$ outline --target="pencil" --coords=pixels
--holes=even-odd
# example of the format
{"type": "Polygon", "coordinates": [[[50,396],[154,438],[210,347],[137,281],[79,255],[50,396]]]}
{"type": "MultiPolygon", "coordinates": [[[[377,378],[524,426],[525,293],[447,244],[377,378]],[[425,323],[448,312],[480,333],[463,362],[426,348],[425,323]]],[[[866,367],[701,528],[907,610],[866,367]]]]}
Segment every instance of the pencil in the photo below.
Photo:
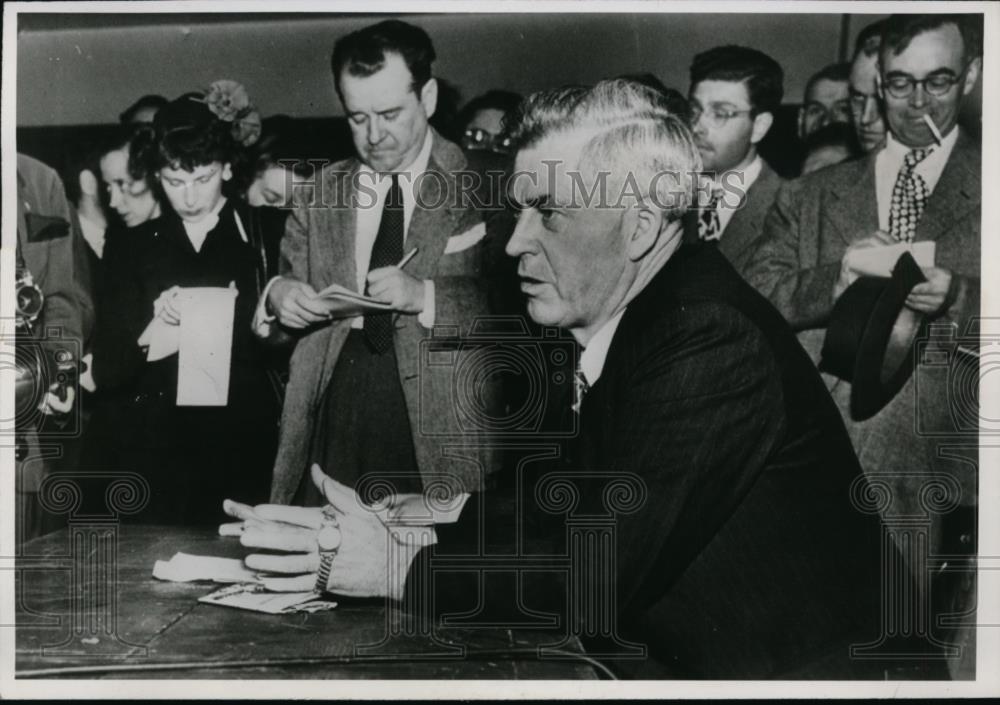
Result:
{"type": "Polygon", "coordinates": [[[414,247],[411,251],[404,256],[397,265],[398,268],[401,269],[417,254],[418,248],[414,247]]]}

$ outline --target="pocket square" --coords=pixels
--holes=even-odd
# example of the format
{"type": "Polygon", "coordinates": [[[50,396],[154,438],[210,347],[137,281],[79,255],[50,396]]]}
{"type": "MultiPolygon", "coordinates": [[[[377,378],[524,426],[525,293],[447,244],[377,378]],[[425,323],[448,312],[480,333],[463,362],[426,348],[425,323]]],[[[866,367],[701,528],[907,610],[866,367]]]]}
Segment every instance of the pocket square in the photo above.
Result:
{"type": "Polygon", "coordinates": [[[446,255],[460,252],[470,248],[482,240],[486,234],[486,224],[481,222],[464,232],[460,234],[449,237],[443,254],[446,255]]]}

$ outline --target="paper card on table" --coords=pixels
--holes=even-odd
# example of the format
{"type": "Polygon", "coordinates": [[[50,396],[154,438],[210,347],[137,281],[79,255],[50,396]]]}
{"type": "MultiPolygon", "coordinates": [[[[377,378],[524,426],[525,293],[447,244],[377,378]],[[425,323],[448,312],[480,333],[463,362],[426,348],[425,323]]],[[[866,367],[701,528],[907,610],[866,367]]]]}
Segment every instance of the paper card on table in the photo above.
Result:
{"type": "Polygon", "coordinates": [[[233,288],[211,287],[183,288],[178,295],[176,304],[180,313],[178,377],[176,404],[180,406],[226,406],[228,395],[233,334],[234,309],[237,290],[233,288]]]}
{"type": "Polygon", "coordinates": [[[892,270],[900,256],[905,252],[910,252],[919,266],[924,267],[934,267],[936,246],[932,240],[910,243],[903,243],[852,250],[848,255],[846,264],[856,275],[863,276],[890,277],[892,270]]]}
{"type": "Polygon", "coordinates": [[[343,318],[359,316],[371,312],[383,312],[391,310],[391,304],[352,291],[338,284],[332,284],[315,295],[314,300],[321,304],[328,315],[334,318],[343,318]]]}
{"type": "Polygon", "coordinates": [[[164,581],[183,582],[205,580],[221,583],[242,583],[259,581],[257,574],[246,568],[241,560],[211,556],[201,556],[178,552],[169,561],[157,560],[153,570],[153,577],[164,581]]]}
{"type": "Polygon", "coordinates": [[[289,593],[269,591],[260,584],[237,584],[223,588],[201,598],[198,602],[273,614],[290,614],[300,612],[312,612],[333,609],[338,603],[322,599],[318,593],[310,591],[289,593]]]}
{"type": "Polygon", "coordinates": [[[139,346],[148,347],[146,360],[152,362],[165,358],[179,351],[179,326],[166,323],[162,318],[155,316],[137,340],[139,346]]]}

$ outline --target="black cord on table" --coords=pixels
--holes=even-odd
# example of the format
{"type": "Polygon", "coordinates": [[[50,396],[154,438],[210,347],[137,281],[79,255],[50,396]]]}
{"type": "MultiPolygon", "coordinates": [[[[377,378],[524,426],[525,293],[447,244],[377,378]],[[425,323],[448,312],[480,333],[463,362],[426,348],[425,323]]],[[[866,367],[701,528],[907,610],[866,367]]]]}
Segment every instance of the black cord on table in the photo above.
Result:
{"type": "MultiPolygon", "coordinates": [[[[63,676],[77,676],[133,672],[275,667],[289,667],[327,665],[360,665],[393,662],[420,662],[427,661],[442,662],[439,656],[433,657],[407,656],[404,660],[393,656],[328,656],[239,660],[170,662],[58,667],[15,671],[15,678],[49,678],[63,676]]],[[[538,655],[537,649],[468,650],[462,660],[484,661],[489,660],[526,660],[530,657],[537,659],[538,655]]],[[[615,674],[605,665],[598,660],[586,654],[560,650],[552,650],[547,652],[562,659],[581,661],[592,667],[607,679],[618,680],[615,674]]]]}

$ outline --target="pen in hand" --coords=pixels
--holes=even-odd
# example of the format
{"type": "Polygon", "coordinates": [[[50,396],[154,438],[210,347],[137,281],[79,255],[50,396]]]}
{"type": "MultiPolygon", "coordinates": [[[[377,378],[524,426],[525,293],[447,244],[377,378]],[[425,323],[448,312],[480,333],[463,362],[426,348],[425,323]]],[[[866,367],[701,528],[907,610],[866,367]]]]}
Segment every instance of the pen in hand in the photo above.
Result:
{"type": "Polygon", "coordinates": [[[400,261],[396,266],[401,269],[417,254],[419,248],[415,247],[407,253],[400,261]]]}

